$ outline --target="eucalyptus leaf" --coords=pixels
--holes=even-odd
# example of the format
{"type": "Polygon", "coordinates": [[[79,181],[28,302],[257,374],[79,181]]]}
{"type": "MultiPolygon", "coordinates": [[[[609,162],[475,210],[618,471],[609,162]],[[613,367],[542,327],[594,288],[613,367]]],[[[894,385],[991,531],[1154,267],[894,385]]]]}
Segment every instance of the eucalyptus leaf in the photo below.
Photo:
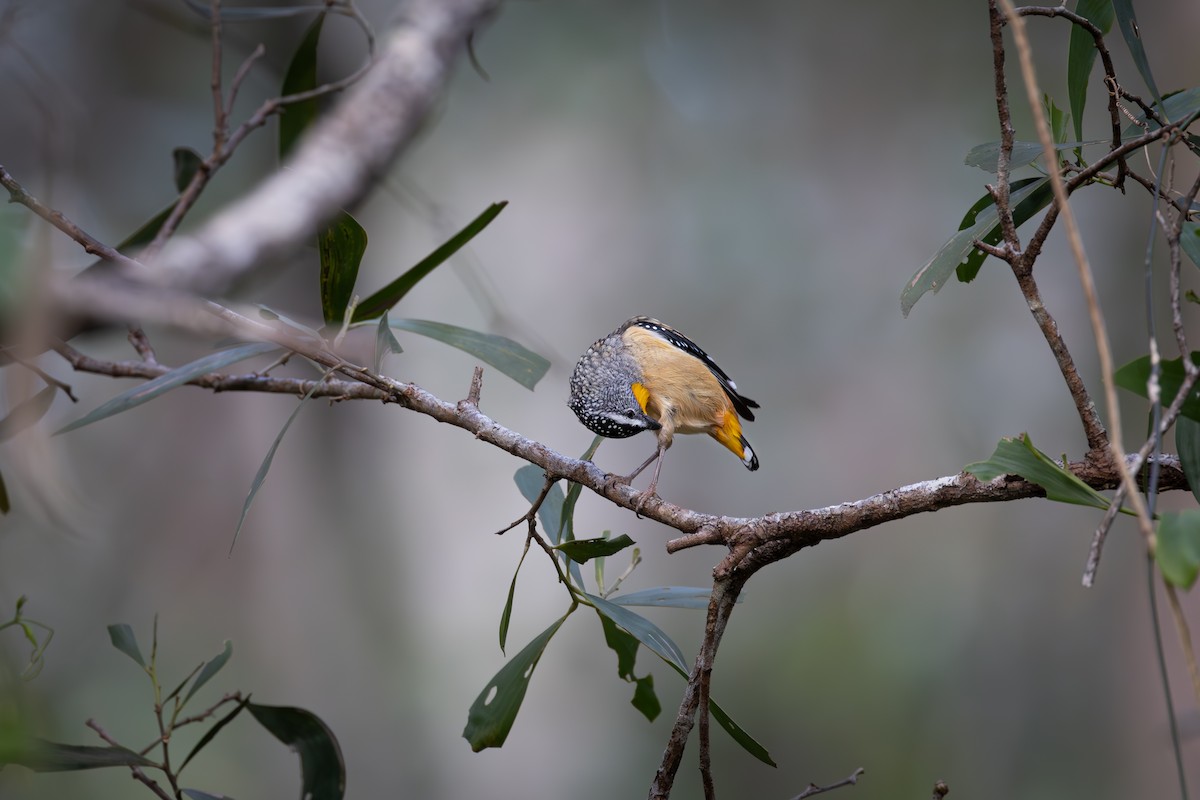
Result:
{"type": "Polygon", "coordinates": [[[507,206],[507,200],[491,205],[461,230],[423,259],[385,287],[364,299],[356,308],[352,321],[357,322],[373,319],[392,307],[401,299],[424,277],[451,257],[484,229],[507,206]]]}
{"type": "Polygon", "coordinates": [[[260,466],[256,474],[244,503],[230,548],[232,552],[252,504],[268,473],[277,450],[290,426],[316,390],[333,370],[325,372],[320,381],[314,381],[312,386],[293,410],[278,433],[260,466]]]}
{"type": "MultiPolygon", "coordinates": [[[[1115,371],[1113,377],[1115,384],[1144,398],[1149,398],[1148,387],[1151,369],[1150,356],[1144,356],[1130,362],[1115,371]]],[[[1173,402],[1184,382],[1186,375],[1182,359],[1160,361],[1159,383],[1161,396],[1165,405],[1173,402]]],[[[1182,414],[1194,420],[1200,421],[1200,388],[1194,386],[1185,401],[1181,410],[1182,414]]],[[[1200,353],[1194,351],[1190,356],[1194,364],[1200,365],[1200,353]]]]}
{"type": "Polygon", "coordinates": [[[342,800],[345,788],[345,766],[338,742],[330,729],[317,716],[306,710],[293,707],[262,705],[247,702],[246,707],[258,722],[276,738],[300,756],[302,776],[301,797],[307,800],[342,800]]]}
{"type": "Polygon", "coordinates": [[[1200,223],[1190,222],[1185,222],[1182,227],[1180,239],[1180,246],[1183,251],[1195,265],[1200,266],[1200,223]]]}
{"type": "Polygon", "coordinates": [[[1187,590],[1193,586],[1200,571],[1200,509],[1189,509],[1179,512],[1163,513],[1156,536],[1155,559],[1165,579],[1173,585],[1187,590]]]}
{"type": "MultiPolygon", "coordinates": [[[[626,606],[667,607],[693,609],[707,609],[711,593],[710,589],[699,587],[669,586],[661,586],[628,593],[617,594],[608,598],[611,602],[626,606]]],[[[743,602],[740,595],[737,602],[743,602]]]]}
{"type": "Polygon", "coordinates": [[[81,418],[56,431],[55,436],[74,430],[122,412],[127,411],[164,394],[201,376],[255,356],[281,350],[279,346],[271,343],[258,342],[242,345],[219,351],[176,368],[115,397],[81,418]]]}
{"type": "MultiPolygon", "coordinates": [[[[662,659],[686,680],[689,676],[689,670],[678,647],[665,632],[649,620],[627,609],[596,596],[585,593],[585,596],[597,611],[617,624],[662,659]]],[[[715,721],[745,750],[759,760],[771,766],[777,766],[765,748],[729,717],[714,700],[710,700],[709,709],[715,721]]]]}
{"type": "Polygon", "coordinates": [[[174,168],[173,173],[175,189],[180,193],[184,192],[200,169],[203,163],[203,158],[196,150],[186,147],[177,147],[172,151],[174,168]]]}
{"type": "MultiPolygon", "coordinates": [[[[549,489],[538,511],[538,516],[545,534],[552,545],[558,544],[557,537],[561,527],[561,513],[564,501],[564,494],[556,481],[549,489]]],[[[536,465],[530,464],[518,469],[514,474],[514,480],[523,497],[531,504],[535,502],[541,493],[545,482],[545,471],[536,465]]]]}
{"type": "Polygon", "coordinates": [[[226,795],[217,795],[199,790],[186,788],[182,788],[180,792],[190,800],[235,800],[231,797],[226,795]]]}
{"type": "Polygon", "coordinates": [[[340,325],[345,317],[347,308],[353,296],[360,265],[368,243],[367,233],[358,221],[348,213],[342,211],[333,222],[318,235],[320,299],[325,322],[329,325],[340,325]]]}
{"type": "Polygon", "coordinates": [[[387,312],[380,317],[376,327],[375,350],[373,364],[375,374],[380,372],[387,354],[399,354],[403,352],[399,343],[391,330],[387,312]]]}
{"type": "Polygon", "coordinates": [[[623,680],[635,684],[635,691],[632,703],[649,721],[653,721],[661,711],[661,706],[654,692],[651,675],[639,679],[634,673],[637,652],[639,645],[638,640],[599,611],[597,615],[602,625],[606,643],[618,656],[618,674],[623,680]]]}
{"type": "MultiPolygon", "coordinates": [[[[325,13],[319,13],[307,29],[290,62],[281,87],[280,96],[287,96],[311,90],[317,87],[317,54],[325,13]]],[[[281,160],[288,156],[303,133],[317,117],[319,112],[318,99],[312,99],[288,104],[282,111],[279,124],[278,152],[281,160]]],[[[226,9],[222,9],[222,15],[226,14],[226,9]]]]}
{"type": "Polygon", "coordinates": [[[16,764],[38,772],[72,771],[111,767],[154,767],[155,763],[131,750],[115,746],[90,746],[65,744],[39,739],[33,739],[15,743],[0,742],[0,767],[6,764],[16,764]]]}
{"type": "Polygon", "coordinates": [[[17,404],[0,422],[0,441],[4,441],[37,423],[49,410],[58,391],[57,386],[47,385],[33,396],[17,404]]]}
{"type": "Polygon", "coordinates": [[[507,638],[515,596],[515,590],[520,569],[529,551],[529,544],[528,539],[512,578],[504,607],[502,611],[499,628],[499,644],[501,651],[505,653],[507,638]]]}
{"type": "Polygon", "coordinates": [[[468,712],[468,719],[463,735],[475,753],[490,747],[499,747],[503,745],[511,729],[524,698],[532,675],[548,643],[568,616],[568,612],[530,642],[504,665],[489,682],[473,703],[468,712]]]}
{"type": "Polygon", "coordinates": [[[180,771],[219,734],[222,729],[231,722],[249,705],[249,699],[241,699],[232,710],[212,725],[208,729],[192,748],[181,764],[178,771],[180,771]]]}
{"type": "MultiPolygon", "coordinates": [[[[1072,25],[1069,40],[1067,72],[1068,98],[1076,139],[1082,139],[1082,123],[1091,71],[1098,53],[1092,35],[1078,25],[1072,25]]],[[[1112,0],[1078,0],[1075,9],[1076,13],[1090,21],[1105,34],[1110,30],[1114,17],[1112,0]]]]}
{"type": "Polygon", "coordinates": [[[484,333],[444,323],[411,319],[392,320],[391,327],[431,338],[466,352],[495,368],[528,389],[533,389],[549,368],[549,361],[512,340],[502,336],[484,333]]]}
{"type": "Polygon", "coordinates": [[[627,535],[623,534],[612,539],[596,538],[563,542],[555,546],[555,549],[565,554],[572,560],[578,563],[584,563],[593,558],[612,555],[637,543],[627,535]]]}
{"type": "Polygon", "coordinates": [[[1200,502],[1200,423],[1186,416],[1180,415],[1177,419],[1175,425],[1175,439],[1182,467],[1194,497],[1200,502]]]}
{"type": "Polygon", "coordinates": [[[107,625],[107,628],[112,645],[144,668],[146,664],[142,655],[135,635],[130,625],[124,623],[107,625]]]}
{"type": "MultiPolygon", "coordinates": [[[[990,197],[984,197],[973,206],[974,215],[964,219],[964,226],[940,248],[930,261],[916,272],[905,287],[901,296],[901,310],[906,317],[917,301],[927,292],[937,292],[947,283],[960,264],[981,264],[986,255],[973,245],[977,239],[993,244],[999,241],[999,214],[990,197]]],[[[1053,196],[1047,178],[1041,177],[1011,184],[1010,205],[1014,211],[1014,219],[1026,220],[1050,202],[1053,196]]]]}
{"type": "Polygon", "coordinates": [[[1109,500],[1085,483],[1072,473],[1035,448],[1027,434],[1022,434],[1019,438],[1002,438],[989,460],[967,465],[964,470],[972,474],[980,481],[987,482],[1003,475],[1017,475],[1044,488],[1048,498],[1055,501],[1106,509],[1110,506],[1109,500]]]}
{"type": "Polygon", "coordinates": [[[1113,8],[1118,26],[1120,30],[1136,66],[1156,102],[1161,104],[1162,98],[1153,76],[1141,38],[1141,34],[1134,11],[1132,0],[1112,0],[1113,8]]]}
{"type": "Polygon", "coordinates": [[[222,652],[207,662],[196,677],[183,701],[185,703],[227,663],[232,654],[232,644],[230,640],[225,640],[222,652]]]}

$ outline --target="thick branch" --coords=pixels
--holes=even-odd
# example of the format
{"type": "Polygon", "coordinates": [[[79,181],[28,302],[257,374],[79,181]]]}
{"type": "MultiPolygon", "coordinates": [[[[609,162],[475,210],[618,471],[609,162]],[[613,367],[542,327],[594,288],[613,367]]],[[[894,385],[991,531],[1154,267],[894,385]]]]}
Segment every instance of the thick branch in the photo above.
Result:
{"type": "Polygon", "coordinates": [[[211,296],[222,294],[249,273],[286,259],[336,214],[361,202],[392,165],[397,154],[412,140],[446,82],[453,61],[465,48],[466,39],[494,12],[499,0],[412,0],[403,21],[383,40],[377,62],[328,114],[319,119],[286,166],[258,186],[252,193],[224,209],[196,233],[170,241],[143,276],[146,280],[211,296]]]}

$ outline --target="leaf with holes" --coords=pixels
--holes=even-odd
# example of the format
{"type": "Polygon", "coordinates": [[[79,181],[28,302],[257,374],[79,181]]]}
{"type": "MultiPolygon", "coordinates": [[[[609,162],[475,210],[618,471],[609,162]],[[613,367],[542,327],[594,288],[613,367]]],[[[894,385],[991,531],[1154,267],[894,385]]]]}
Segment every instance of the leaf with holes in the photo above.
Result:
{"type": "Polygon", "coordinates": [[[637,677],[634,672],[639,641],[604,614],[597,612],[602,626],[606,643],[618,656],[618,673],[620,678],[635,685],[635,692],[631,702],[651,723],[661,711],[661,704],[654,692],[652,676],[648,674],[642,678],[637,677]]]}
{"type": "Polygon", "coordinates": [[[502,746],[511,729],[524,698],[532,675],[548,643],[568,616],[570,611],[535,638],[499,670],[469,708],[467,724],[462,734],[475,753],[487,748],[502,746]]]}
{"type": "MultiPolygon", "coordinates": [[[[607,617],[633,636],[657,655],[686,680],[690,677],[689,672],[680,650],[670,637],[651,621],[629,610],[597,596],[585,593],[585,596],[597,611],[607,617]]],[[[714,700],[710,700],[709,708],[714,720],[745,750],[760,761],[771,766],[777,766],[766,749],[728,716],[714,700]]]]}

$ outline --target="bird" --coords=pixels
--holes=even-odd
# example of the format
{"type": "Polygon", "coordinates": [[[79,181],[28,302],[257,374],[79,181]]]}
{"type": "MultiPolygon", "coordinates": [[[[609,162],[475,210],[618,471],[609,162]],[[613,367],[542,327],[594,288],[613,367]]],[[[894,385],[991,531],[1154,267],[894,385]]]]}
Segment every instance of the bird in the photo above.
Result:
{"type": "Polygon", "coordinates": [[[752,422],[758,403],[740,394],[736,384],[696,343],[669,325],[651,317],[635,316],[590,346],[579,359],[571,375],[568,404],[582,423],[592,431],[607,438],[626,438],[644,431],[654,431],[658,440],[655,452],[628,476],[618,476],[615,481],[629,483],[654,462],[653,477],[638,502],[638,511],[647,498],[656,495],[663,459],[676,434],[707,434],[736,455],[751,472],[759,468],[759,459],[742,432],[741,418],[752,422]]]}

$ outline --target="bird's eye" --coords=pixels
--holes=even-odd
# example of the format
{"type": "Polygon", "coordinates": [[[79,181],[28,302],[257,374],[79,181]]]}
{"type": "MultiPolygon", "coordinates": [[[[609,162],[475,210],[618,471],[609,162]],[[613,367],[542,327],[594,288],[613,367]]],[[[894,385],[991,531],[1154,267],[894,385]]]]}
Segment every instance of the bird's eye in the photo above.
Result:
{"type": "Polygon", "coordinates": [[[629,417],[634,418],[638,418],[638,413],[635,409],[631,408],[626,412],[629,417]]]}

